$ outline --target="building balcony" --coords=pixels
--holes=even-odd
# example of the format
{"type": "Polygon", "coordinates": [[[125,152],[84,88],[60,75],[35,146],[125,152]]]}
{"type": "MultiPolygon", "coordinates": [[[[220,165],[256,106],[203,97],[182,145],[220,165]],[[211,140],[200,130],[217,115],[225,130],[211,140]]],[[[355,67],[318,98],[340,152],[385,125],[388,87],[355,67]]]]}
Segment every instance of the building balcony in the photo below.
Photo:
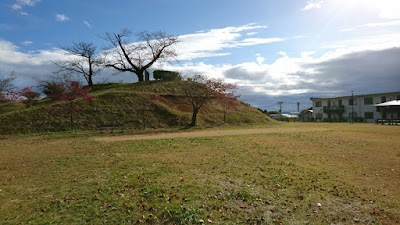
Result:
{"type": "Polygon", "coordinates": [[[324,106],[323,108],[323,112],[326,113],[330,113],[341,114],[345,112],[345,107],[343,106],[324,106]]]}

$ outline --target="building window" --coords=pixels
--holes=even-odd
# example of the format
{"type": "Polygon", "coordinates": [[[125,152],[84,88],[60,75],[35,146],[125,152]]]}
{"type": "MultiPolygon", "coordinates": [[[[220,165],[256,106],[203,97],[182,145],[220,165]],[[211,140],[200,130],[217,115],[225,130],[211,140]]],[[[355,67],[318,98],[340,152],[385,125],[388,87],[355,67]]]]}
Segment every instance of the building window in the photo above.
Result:
{"type": "Polygon", "coordinates": [[[374,117],[373,112],[365,112],[364,114],[364,118],[367,119],[373,119],[374,117]]]}
{"type": "Polygon", "coordinates": [[[357,105],[357,100],[356,99],[352,100],[354,99],[349,99],[349,105],[353,105],[354,102],[354,105],[357,105]]]}
{"type": "Polygon", "coordinates": [[[365,98],[364,99],[364,105],[372,105],[373,103],[373,98],[371,97],[367,97],[365,98]]]}
{"type": "Polygon", "coordinates": [[[339,107],[342,106],[342,99],[338,100],[338,103],[339,107]]]}
{"type": "Polygon", "coordinates": [[[320,101],[316,101],[315,103],[315,107],[322,107],[322,102],[320,101]]]}
{"type": "Polygon", "coordinates": [[[382,96],[381,99],[381,103],[383,103],[387,101],[386,98],[386,96],[382,96]]]}

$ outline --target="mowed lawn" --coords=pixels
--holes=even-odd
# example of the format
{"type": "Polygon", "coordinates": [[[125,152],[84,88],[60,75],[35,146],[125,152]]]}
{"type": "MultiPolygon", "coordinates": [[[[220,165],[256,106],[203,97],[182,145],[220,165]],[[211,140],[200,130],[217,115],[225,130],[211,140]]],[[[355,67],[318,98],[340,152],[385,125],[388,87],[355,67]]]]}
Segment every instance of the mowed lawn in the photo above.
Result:
{"type": "Polygon", "coordinates": [[[323,123],[285,123],[256,128],[270,131],[245,134],[241,128],[237,135],[227,128],[204,130],[211,135],[194,136],[175,135],[170,138],[143,140],[124,138],[112,140],[112,135],[107,142],[94,137],[99,133],[55,134],[0,137],[0,224],[34,223],[38,224],[202,224],[400,224],[400,126],[386,126],[373,124],[323,123]],[[228,130],[227,135],[221,135],[222,130],[228,130]],[[220,134],[213,136],[213,132],[220,134]]]}

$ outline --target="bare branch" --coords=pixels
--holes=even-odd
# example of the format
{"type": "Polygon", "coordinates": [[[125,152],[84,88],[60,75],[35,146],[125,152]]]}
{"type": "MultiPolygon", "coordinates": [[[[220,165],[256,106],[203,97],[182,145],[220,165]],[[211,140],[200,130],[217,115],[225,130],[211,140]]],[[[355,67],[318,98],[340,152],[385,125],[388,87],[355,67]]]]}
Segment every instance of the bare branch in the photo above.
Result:
{"type": "Polygon", "coordinates": [[[6,92],[11,91],[12,87],[13,89],[13,83],[11,83],[15,80],[16,76],[14,70],[13,73],[12,71],[8,77],[0,76],[0,95],[5,93],[6,92]]]}
{"type": "Polygon", "coordinates": [[[202,75],[197,75],[193,77],[187,78],[183,81],[179,81],[178,84],[185,95],[188,101],[192,104],[193,110],[192,115],[191,126],[196,126],[197,115],[204,104],[210,99],[214,97],[225,97],[233,87],[235,89],[234,85],[226,83],[221,79],[211,79],[206,76],[202,75]]]}
{"type": "Polygon", "coordinates": [[[166,61],[175,57],[176,55],[175,50],[170,47],[179,42],[178,38],[176,36],[168,35],[163,32],[141,32],[136,35],[137,41],[129,44],[127,39],[131,33],[128,29],[124,29],[117,33],[106,33],[103,39],[110,43],[111,47],[106,51],[111,55],[106,63],[106,67],[110,67],[123,72],[128,71],[134,73],[138,77],[139,81],[144,81],[144,71],[153,65],[157,61],[166,61]]]}
{"type": "Polygon", "coordinates": [[[61,47],[66,53],[70,58],[63,61],[55,62],[53,63],[60,69],[56,72],[61,73],[63,72],[68,73],[75,73],[80,75],[84,77],[90,87],[94,86],[93,85],[93,77],[100,72],[103,68],[102,66],[103,62],[103,58],[96,53],[97,47],[93,43],[87,42],[82,42],[76,43],[74,42],[72,46],[66,47],[61,47]]]}

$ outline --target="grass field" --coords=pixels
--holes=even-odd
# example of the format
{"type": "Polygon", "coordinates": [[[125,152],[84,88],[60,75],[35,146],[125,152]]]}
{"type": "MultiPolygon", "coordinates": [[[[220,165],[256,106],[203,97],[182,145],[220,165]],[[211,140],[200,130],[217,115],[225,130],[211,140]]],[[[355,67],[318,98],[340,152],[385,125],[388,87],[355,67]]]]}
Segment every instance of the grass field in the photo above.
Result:
{"type": "Polygon", "coordinates": [[[285,124],[242,128],[205,129],[198,134],[164,134],[148,139],[103,135],[100,139],[98,133],[62,133],[35,135],[0,136],[0,223],[5,224],[82,224],[86,223],[97,224],[198,224],[202,222],[212,224],[400,224],[400,126],[387,126],[368,124],[288,123],[285,124]],[[254,129],[266,131],[253,132],[254,129]]]}

